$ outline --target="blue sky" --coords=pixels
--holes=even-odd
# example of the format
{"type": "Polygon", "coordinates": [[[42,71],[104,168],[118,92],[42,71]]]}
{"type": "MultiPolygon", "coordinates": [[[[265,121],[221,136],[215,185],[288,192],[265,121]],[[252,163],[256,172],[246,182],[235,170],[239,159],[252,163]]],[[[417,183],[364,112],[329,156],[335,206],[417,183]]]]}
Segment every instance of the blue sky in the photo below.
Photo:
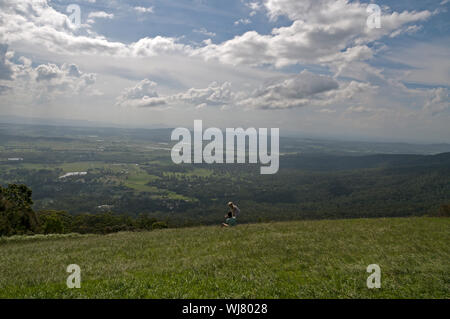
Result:
{"type": "Polygon", "coordinates": [[[173,0],[124,1],[88,0],[4,0],[0,6],[0,114],[100,121],[113,124],[146,127],[156,124],[191,127],[194,119],[204,119],[205,125],[223,127],[279,127],[281,131],[296,131],[317,136],[362,139],[431,142],[448,142],[450,138],[449,118],[450,62],[450,1],[442,0],[362,1],[330,0],[173,0]],[[367,7],[370,2],[381,7],[380,28],[369,28],[367,7]],[[67,6],[76,4],[80,9],[80,25],[76,25],[67,6]]]}
{"type": "MultiPolygon", "coordinates": [[[[96,30],[111,39],[126,42],[133,42],[145,37],[154,37],[160,35],[182,38],[181,41],[187,43],[195,42],[199,43],[211,36],[194,31],[204,29],[215,34],[212,38],[215,42],[221,42],[230,39],[247,31],[254,30],[265,34],[270,33],[273,27],[289,25],[289,20],[281,18],[276,21],[270,21],[262,10],[258,10],[252,17],[248,16],[253,10],[240,0],[218,1],[219,0],[203,1],[188,0],[172,1],[107,1],[103,2],[99,0],[94,3],[79,1],[84,10],[82,14],[86,19],[90,12],[103,11],[114,14],[116,18],[111,21],[105,20],[96,22],[96,30]],[[153,8],[153,13],[139,13],[134,10],[135,7],[153,8]],[[252,22],[248,24],[242,23],[234,24],[241,19],[248,19],[252,22]]],[[[64,13],[68,3],[75,1],[51,1],[57,11],[64,13]]]]}

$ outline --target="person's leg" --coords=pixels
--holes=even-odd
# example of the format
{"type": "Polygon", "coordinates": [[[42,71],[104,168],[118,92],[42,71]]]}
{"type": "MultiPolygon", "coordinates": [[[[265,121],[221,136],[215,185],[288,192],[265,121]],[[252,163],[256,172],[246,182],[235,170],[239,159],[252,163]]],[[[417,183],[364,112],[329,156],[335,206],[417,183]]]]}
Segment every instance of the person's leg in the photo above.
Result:
{"type": "Polygon", "coordinates": [[[222,227],[229,227],[229,225],[225,223],[222,223],[222,227]]]}

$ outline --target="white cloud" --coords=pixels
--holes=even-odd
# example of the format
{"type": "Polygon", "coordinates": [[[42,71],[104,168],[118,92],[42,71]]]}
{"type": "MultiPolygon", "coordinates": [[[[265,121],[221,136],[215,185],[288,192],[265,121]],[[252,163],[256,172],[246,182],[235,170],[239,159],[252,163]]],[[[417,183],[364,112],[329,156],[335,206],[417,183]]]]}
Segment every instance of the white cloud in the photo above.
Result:
{"type": "Polygon", "coordinates": [[[121,95],[117,99],[116,105],[130,107],[155,107],[164,105],[168,104],[164,98],[160,98],[158,94],[154,89],[157,85],[156,83],[147,79],[144,79],[135,86],[125,89],[121,95]]]}
{"type": "Polygon", "coordinates": [[[421,26],[415,25],[411,25],[409,26],[403,27],[399,29],[396,30],[389,35],[390,38],[393,38],[398,36],[402,34],[408,34],[410,35],[422,30],[423,27],[421,26]]]}
{"type": "Polygon", "coordinates": [[[117,105],[144,107],[149,106],[166,106],[189,105],[201,109],[210,106],[218,107],[222,109],[236,107],[250,109],[289,109],[309,106],[314,107],[334,106],[335,103],[345,103],[363,99],[364,95],[373,94],[378,88],[368,83],[353,81],[341,83],[329,76],[315,74],[305,70],[296,75],[286,76],[281,80],[273,81],[250,92],[246,90],[233,90],[231,82],[224,82],[220,84],[213,82],[204,88],[191,88],[180,93],[161,96],[155,91],[156,83],[147,79],[143,80],[135,86],[127,89],[117,98],[117,105]]]}
{"type": "Polygon", "coordinates": [[[149,7],[145,7],[137,6],[138,7],[134,7],[134,11],[135,10],[140,13],[154,13],[154,8],[153,6],[149,7]]]}
{"type": "Polygon", "coordinates": [[[97,11],[93,12],[90,12],[88,16],[88,18],[92,18],[93,19],[97,18],[108,19],[112,19],[114,18],[114,14],[112,13],[107,13],[103,11],[97,11]]]}
{"type": "MultiPolygon", "coordinates": [[[[366,10],[367,4],[356,2],[351,3],[345,0],[310,0],[306,1],[288,0],[268,0],[265,5],[270,17],[274,19],[281,15],[286,16],[293,21],[290,26],[273,29],[271,35],[264,35],[251,31],[219,44],[211,44],[198,50],[199,54],[207,58],[215,58],[222,62],[235,65],[240,63],[254,65],[272,64],[278,67],[300,63],[320,63],[324,61],[331,61],[341,54],[354,48],[367,46],[377,40],[389,35],[410,23],[426,20],[433,14],[429,11],[411,12],[406,11],[399,13],[395,12],[382,14],[381,19],[382,27],[378,29],[371,29],[367,27],[366,22],[368,16],[366,10]]],[[[354,59],[358,59],[357,54],[354,59]]]]}
{"type": "Polygon", "coordinates": [[[220,85],[213,81],[207,88],[202,89],[192,88],[182,93],[172,96],[173,100],[182,102],[198,106],[200,108],[206,106],[221,106],[226,105],[232,102],[234,96],[231,89],[231,83],[227,82],[220,85]]]}
{"type": "MultiPolygon", "coordinates": [[[[109,41],[104,37],[91,32],[89,36],[77,34],[77,29],[66,15],[58,12],[48,5],[46,0],[29,1],[25,0],[5,0],[0,5],[0,43],[14,44],[18,48],[32,52],[37,49],[69,55],[107,55],[119,57],[151,56],[175,53],[189,55],[192,47],[178,43],[176,38],[157,36],[153,38],[146,37],[128,45],[124,43],[109,41]]],[[[87,27],[94,22],[93,19],[102,18],[111,18],[115,15],[100,11],[90,13],[87,27]]]]}
{"type": "Polygon", "coordinates": [[[246,107],[264,109],[289,109],[303,107],[316,107],[335,106],[335,104],[352,102],[355,98],[362,99],[362,96],[373,94],[378,88],[368,83],[354,81],[346,82],[339,82],[335,79],[328,76],[315,74],[305,70],[297,75],[288,77],[287,79],[261,87],[254,91],[249,97],[242,93],[237,95],[242,97],[236,104],[246,107]]]}
{"type": "Polygon", "coordinates": [[[192,51],[191,47],[177,42],[176,38],[157,36],[153,38],[145,37],[136,42],[129,45],[127,49],[128,53],[132,56],[151,56],[171,54],[184,54],[192,51]]]}
{"type": "Polygon", "coordinates": [[[246,6],[251,9],[251,13],[250,11],[249,15],[252,16],[256,15],[258,11],[262,10],[263,6],[262,3],[258,2],[254,1],[256,2],[251,2],[245,3],[246,6]]]}
{"type": "Polygon", "coordinates": [[[242,18],[240,19],[235,21],[234,24],[234,25],[238,25],[241,24],[246,25],[251,23],[251,20],[247,18],[242,18]]]}
{"type": "Polygon", "coordinates": [[[428,97],[425,105],[424,106],[424,110],[427,111],[431,112],[432,114],[436,114],[446,110],[450,108],[450,100],[449,93],[448,89],[444,88],[433,88],[435,89],[430,89],[428,93],[428,97]]]}
{"type": "MultiPolygon", "coordinates": [[[[51,8],[45,0],[41,0],[31,3],[24,0],[5,0],[7,5],[0,6],[0,21],[9,21],[0,25],[0,43],[21,43],[68,54],[94,54],[120,56],[150,56],[172,54],[188,56],[194,55],[234,65],[238,64],[255,65],[273,64],[277,67],[300,63],[335,63],[339,59],[346,63],[368,58],[371,54],[368,45],[385,36],[394,36],[401,33],[415,31],[419,26],[406,26],[408,23],[422,21],[431,16],[430,11],[393,13],[382,14],[382,29],[369,29],[366,25],[366,4],[349,2],[344,0],[310,0],[301,2],[294,0],[270,0],[265,3],[269,16],[275,18],[284,14],[293,21],[290,26],[273,29],[271,34],[264,35],[254,31],[249,31],[232,39],[218,44],[206,43],[203,47],[195,48],[181,43],[175,38],[159,36],[143,38],[129,45],[119,42],[112,42],[100,36],[84,36],[76,35],[69,19],[51,8]],[[13,8],[29,8],[26,10],[18,11],[13,8]],[[362,53],[361,47],[365,50],[363,55],[354,52],[362,53]]],[[[101,11],[89,14],[92,17],[112,17],[112,14],[101,11]]],[[[249,19],[239,19],[236,24],[249,23],[249,19]]],[[[200,28],[199,32],[209,32],[200,28]]]]}
{"type": "Polygon", "coordinates": [[[324,99],[323,93],[338,89],[339,85],[337,81],[327,76],[317,75],[307,71],[303,71],[299,74],[289,78],[279,83],[269,85],[258,89],[253,92],[252,96],[239,102],[240,105],[265,109],[284,109],[312,105],[319,100],[324,99]]]}
{"type": "Polygon", "coordinates": [[[25,0],[5,0],[0,3],[0,43],[7,43],[25,51],[32,52],[37,50],[41,51],[46,50],[70,55],[79,54],[92,54],[92,53],[116,55],[125,53],[126,47],[123,43],[117,42],[111,42],[102,37],[98,36],[90,37],[86,36],[76,35],[77,26],[72,23],[66,15],[58,12],[49,6],[46,0],[27,1],[25,0]]]}
{"type": "Polygon", "coordinates": [[[96,19],[112,19],[114,18],[114,14],[110,13],[107,13],[103,11],[96,11],[94,12],[90,12],[88,16],[88,20],[85,22],[87,23],[86,26],[89,27],[93,24],[95,23],[96,19]]]}
{"type": "Polygon", "coordinates": [[[234,96],[231,90],[231,83],[227,82],[220,85],[215,82],[211,83],[207,88],[191,88],[183,92],[171,95],[159,96],[155,89],[157,85],[156,83],[148,79],[144,79],[135,86],[125,89],[123,93],[117,98],[117,105],[136,107],[147,107],[166,106],[180,104],[191,105],[197,108],[203,108],[207,106],[223,106],[232,102],[234,96]]]}
{"type": "MultiPolygon", "coordinates": [[[[78,65],[65,63],[60,66],[52,63],[41,64],[35,67],[32,66],[32,61],[23,57],[19,57],[19,63],[14,63],[7,59],[5,60],[10,67],[11,73],[11,77],[15,81],[8,81],[10,84],[3,80],[0,84],[3,88],[2,93],[10,95],[16,99],[20,98],[22,104],[34,105],[54,100],[60,97],[68,97],[81,94],[88,95],[97,95],[102,93],[92,88],[96,81],[96,74],[90,73],[85,73],[79,70],[78,65]]],[[[13,59],[13,54],[9,54],[9,58],[13,59]]]]}

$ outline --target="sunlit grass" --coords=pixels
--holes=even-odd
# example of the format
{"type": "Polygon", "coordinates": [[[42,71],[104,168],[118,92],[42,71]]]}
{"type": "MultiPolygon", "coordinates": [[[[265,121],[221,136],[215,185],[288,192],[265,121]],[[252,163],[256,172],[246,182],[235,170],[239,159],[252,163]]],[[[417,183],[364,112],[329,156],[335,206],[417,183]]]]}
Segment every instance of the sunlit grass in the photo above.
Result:
{"type": "Polygon", "coordinates": [[[161,230],[151,232],[121,233],[102,236],[94,235],[31,241],[17,240],[0,244],[0,297],[53,298],[301,298],[450,298],[450,257],[450,218],[392,218],[387,219],[324,220],[243,225],[223,230],[219,226],[161,230]],[[82,272],[82,289],[68,289],[65,284],[68,275],[64,270],[71,263],[79,264],[82,272]],[[366,267],[374,263],[380,265],[382,273],[382,289],[368,289],[366,285],[367,274],[366,267]]]}
{"type": "Polygon", "coordinates": [[[213,173],[213,169],[196,168],[186,172],[164,172],[164,176],[171,177],[181,178],[190,177],[208,177],[212,175],[213,173]]]}

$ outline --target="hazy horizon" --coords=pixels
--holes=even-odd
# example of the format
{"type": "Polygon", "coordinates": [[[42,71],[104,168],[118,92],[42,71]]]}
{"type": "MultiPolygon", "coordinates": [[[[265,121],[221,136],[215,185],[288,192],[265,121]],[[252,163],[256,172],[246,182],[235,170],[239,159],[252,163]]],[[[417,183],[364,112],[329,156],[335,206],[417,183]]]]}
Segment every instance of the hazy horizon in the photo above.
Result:
{"type": "MultiPolygon", "coordinates": [[[[13,125],[44,126],[49,126],[73,128],[79,128],[84,127],[92,129],[96,129],[107,128],[111,129],[144,130],[148,130],[173,129],[180,126],[173,125],[155,124],[146,126],[132,125],[123,125],[115,123],[101,122],[96,122],[87,120],[55,119],[50,119],[13,116],[8,116],[5,118],[0,119],[0,124],[13,125]]],[[[450,143],[444,142],[430,142],[414,140],[398,140],[387,138],[385,139],[373,137],[357,137],[333,135],[316,135],[304,132],[292,130],[280,130],[280,137],[288,138],[311,139],[311,140],[324,141],[349,142],[354,143],[376,143],[422,145],[450,145],[450,143]]],[[[192,131],[193,131],[193,125],[185,127],[192,131]]],[[[225,127],[218,128],[225,131],[225,127]]]]}

